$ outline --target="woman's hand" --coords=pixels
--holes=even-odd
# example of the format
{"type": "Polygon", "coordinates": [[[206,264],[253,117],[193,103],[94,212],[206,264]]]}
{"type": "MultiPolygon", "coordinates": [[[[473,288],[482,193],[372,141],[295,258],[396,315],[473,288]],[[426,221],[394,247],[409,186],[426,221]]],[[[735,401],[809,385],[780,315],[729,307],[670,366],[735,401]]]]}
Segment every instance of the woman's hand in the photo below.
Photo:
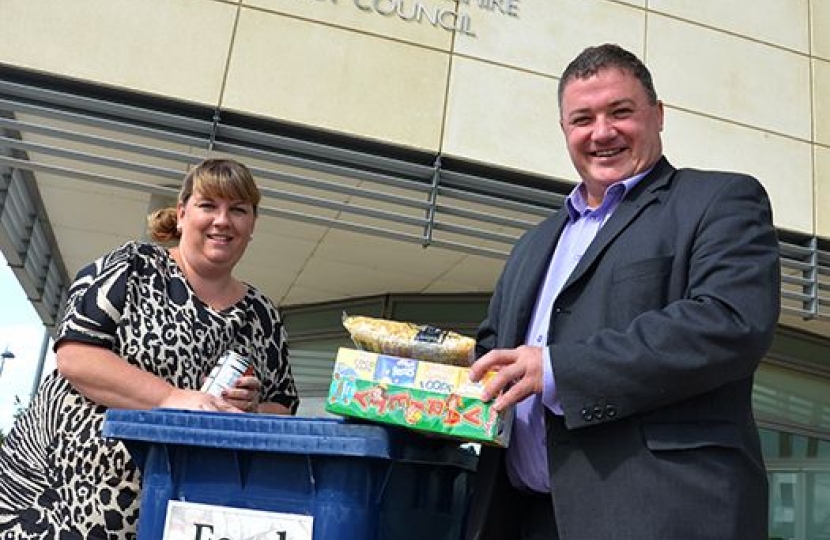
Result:
{"type": "Polygon", "coordinates": [[[210,394],[196,390],[174,389],[158,406],[162,408],[187,409],[192,410],[230,412],[242,412],[241,409],[223,398],[214,396],[210,394]]]}
{"type": "Polygon", "coordinates": [[[242,411],[249,412],[259,412],[261,383],[257,377],[253,376],[245,376],[238,379],[234,387],[227,389],[222,392],[222,397],[228,403],[242,411]]]}

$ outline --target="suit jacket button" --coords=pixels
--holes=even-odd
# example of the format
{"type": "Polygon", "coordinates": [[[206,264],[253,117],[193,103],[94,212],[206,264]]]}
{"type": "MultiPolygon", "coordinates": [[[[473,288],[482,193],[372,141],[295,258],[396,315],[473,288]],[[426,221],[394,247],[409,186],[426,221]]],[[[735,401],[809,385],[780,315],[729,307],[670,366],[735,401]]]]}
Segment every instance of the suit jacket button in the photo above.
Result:
{"type": "Polygon", "coordinates": [[[607,405],[605,409],[606,411],[606,416],[609,418],[613,418],[615,417],[617,413],[616,408],[612,405],[607,405]]]}
{"type": "Polygon", "coordinates": [[[603,418],[604,412],[603,408],[600,406],[595,406],[593,411],[593,415],[596,419],[600,420],[603,418]]]}
{"type": "Polygon", "coordinates": [[[587,421],[592,421],[593,419],[593,415],[591,409],[590,409],[586,407],[581,410],[581,412],[582,418],[587,421]]]}

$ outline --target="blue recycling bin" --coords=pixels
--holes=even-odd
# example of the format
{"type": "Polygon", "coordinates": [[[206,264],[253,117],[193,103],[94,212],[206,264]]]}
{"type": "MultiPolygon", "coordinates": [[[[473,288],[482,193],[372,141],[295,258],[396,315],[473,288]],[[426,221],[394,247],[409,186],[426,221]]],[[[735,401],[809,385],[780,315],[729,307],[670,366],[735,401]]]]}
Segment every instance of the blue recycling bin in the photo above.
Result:
{"type": "Polygon", "coordinates": [[[138,526],[139,540],[161,540],[170,501],[184,501],[224,508],[256,510],[313,517],[313,540],[460,540],[476,460],[475,454],[461,450],[458,445],[385,426],[326,418],[303,418],[272,415],[231,414],[162,409],[139,411],[113,409],[106,412],[103,436],[124,441],[142,472],[141,508],[138,526]]]}

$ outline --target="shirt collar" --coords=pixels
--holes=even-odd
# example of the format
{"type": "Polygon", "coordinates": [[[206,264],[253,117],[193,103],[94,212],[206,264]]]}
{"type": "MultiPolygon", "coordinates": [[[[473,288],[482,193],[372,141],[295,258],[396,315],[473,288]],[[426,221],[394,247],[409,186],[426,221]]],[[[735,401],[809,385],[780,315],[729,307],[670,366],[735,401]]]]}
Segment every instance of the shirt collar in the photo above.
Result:
{"type": "Polygon", "coordinates": [[[650,173],[653,168],[653,166],[647,170],[622,181],[619,181],[607,187],[603,197],[603,201],[599,208],[593,209],[589,208],[587,202],[585,195],[586,188],[584,182],[575,186],[565,200],[565,205],[571,221],[575,221],[589,211],[598,211],[604,214],[616,206],[644,177],[650,173]]]}

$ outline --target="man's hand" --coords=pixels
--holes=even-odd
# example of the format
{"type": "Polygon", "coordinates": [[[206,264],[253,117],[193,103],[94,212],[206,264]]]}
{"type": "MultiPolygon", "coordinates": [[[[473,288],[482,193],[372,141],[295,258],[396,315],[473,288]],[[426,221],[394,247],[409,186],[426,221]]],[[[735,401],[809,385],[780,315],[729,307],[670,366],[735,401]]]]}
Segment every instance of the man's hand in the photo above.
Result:
{"type": "Polygon", "coordinates": [[[521,346],[514,349],[496,349],[492,350],[477,360],[472,366],[470,372],[470,379],[474,382],[480,381],[487,371],[496,371],[496,375],[486,384],[482,397],[485,402],[498,395],[493,408],[499,412],[533,394],[542,392],[544,383],[543,352],[542,348],[526,346],[521,346]]]}

